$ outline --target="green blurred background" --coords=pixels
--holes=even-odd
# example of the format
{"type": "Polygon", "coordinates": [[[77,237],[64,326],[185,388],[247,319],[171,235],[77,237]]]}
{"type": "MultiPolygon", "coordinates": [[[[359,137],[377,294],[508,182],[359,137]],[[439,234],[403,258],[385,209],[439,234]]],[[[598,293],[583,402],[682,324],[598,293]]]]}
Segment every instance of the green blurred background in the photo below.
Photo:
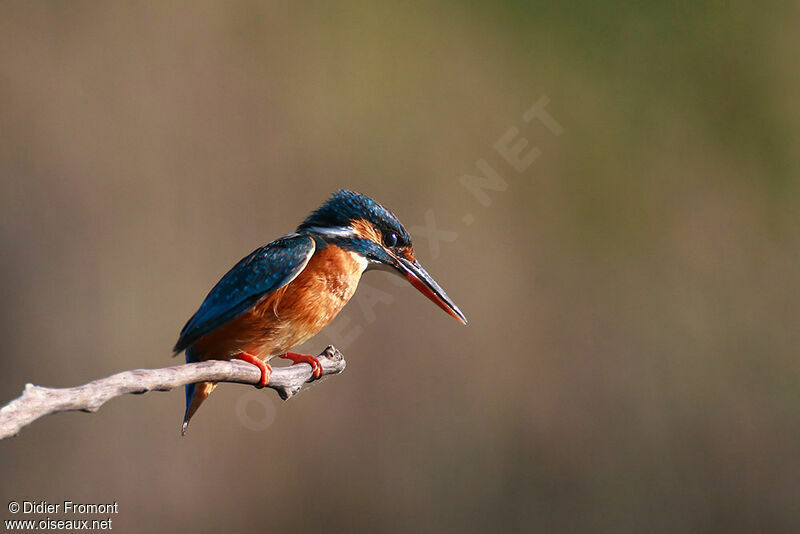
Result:
{"type": "Polygon", "coordinates": [[[315,354],[331,341],[344,349],[348,370],[284,404],[271,392],[223,384],[198,414],[186,439],[179,438],[183,392],[114,399],[96,415],[64,414],[45,418],[0,445],[0,516],[8,520],[7,500],[120,502],[113,529],[124,532],[477,532],[793,532],[800,530],[800,334],[795,307],[799,292],[800,7],[796,3],[654,2],[336,3],[3,1],[0,8],[0,333],[0,396],[3,403],[19,394],[24,382],[67,387],[129,368],[167,366],[179,330],[217,279],[244,254],[285,233],[340,186],[360,190],[392,208],[416,236],[418,256],[471,319],[461,327],[413,290],[382,273],[368,273],[356,298],[329,329],[302,348],[315,354]],[[493,147],[511,127],[542,153],[528,169],[517,173],[493,147]],[[459,182],[483,158],[508,183],[505,191],[488,191],[488,207],[459,182]],[[564,131],[559,137],[522,115],[541,97],[564,131]],[[432,217],[440,239],[429,240],[432,217]]]}

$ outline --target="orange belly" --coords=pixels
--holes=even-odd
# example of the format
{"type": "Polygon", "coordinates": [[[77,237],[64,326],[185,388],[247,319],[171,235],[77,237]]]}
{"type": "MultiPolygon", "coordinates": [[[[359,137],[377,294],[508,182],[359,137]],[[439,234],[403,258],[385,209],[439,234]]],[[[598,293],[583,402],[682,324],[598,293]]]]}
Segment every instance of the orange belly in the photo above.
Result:
{"type": "Polygon", "coordinates": [[[337,246],[329,244],[325,249],[315,252],[305,269],[290,283],[258,301],[251,309],[195,342],[192,348],[196,360],[217,359],[229,359],[240,353],[245,352],[264,360],[283,353],[304,342],[317,333],[337,315],[353,295],[366,265],[366,261],[337,246]]]}

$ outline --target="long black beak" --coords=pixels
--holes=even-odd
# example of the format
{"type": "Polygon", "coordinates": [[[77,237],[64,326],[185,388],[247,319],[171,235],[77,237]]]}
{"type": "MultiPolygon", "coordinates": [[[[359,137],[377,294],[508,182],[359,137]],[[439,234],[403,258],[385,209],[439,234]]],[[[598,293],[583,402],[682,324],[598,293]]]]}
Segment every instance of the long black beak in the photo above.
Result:
{"type": "Polygon", "coordinates": [[[467,325],[467,319],[461,311],[437,283],[425,270],[417,261],[411,261],[402,257],[395,256],[400,271],[412,285],[442,309],[463,324],[467,325]]]}

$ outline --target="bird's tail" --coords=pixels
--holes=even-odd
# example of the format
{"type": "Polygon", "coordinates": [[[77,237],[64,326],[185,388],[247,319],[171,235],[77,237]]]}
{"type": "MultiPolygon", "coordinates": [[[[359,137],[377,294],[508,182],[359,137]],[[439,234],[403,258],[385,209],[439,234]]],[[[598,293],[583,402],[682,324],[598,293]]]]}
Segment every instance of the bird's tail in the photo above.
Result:
{"type": "MultiPolygon", "coordinates": [[[[189,422],[191,418],[205,399],[210,395],[217,386],[217,382],[199,382],[185,386],[186,400],[186,409],[180,435],[184,436],[188,428],[189,422]]],[[[186,363],[192,363],[198,361],[191,347],[186,350],[186,363]]]]}

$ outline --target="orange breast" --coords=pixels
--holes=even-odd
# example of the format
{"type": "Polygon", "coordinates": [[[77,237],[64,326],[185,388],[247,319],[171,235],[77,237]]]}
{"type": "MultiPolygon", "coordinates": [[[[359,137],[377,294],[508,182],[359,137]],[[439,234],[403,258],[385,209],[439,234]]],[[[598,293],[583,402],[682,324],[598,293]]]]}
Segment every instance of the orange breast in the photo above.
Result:
{"type": "Polygon", "coordinates": [[[366,261],[335,245],[328,245],[325,249],[315,252],[305,269],[290,283],[260,300],[248,311],[197,341],[194,346],[198,359],[228,359],[241,352],[246,352],[262,359],[284,353],[307,340],[318,332],[336,316],[353,295],[366,265],[366,261]]]}

